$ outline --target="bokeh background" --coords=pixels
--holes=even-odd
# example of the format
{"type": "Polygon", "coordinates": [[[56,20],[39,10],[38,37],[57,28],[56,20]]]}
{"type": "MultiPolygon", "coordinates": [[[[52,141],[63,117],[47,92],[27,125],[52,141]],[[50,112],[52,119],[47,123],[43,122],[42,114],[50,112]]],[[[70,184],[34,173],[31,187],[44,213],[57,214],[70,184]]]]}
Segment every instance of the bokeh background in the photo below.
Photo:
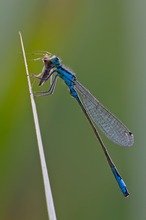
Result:
{"type": "MultiPolygon", "coordinates": [[[[0,220],[48,220],[42,177],[30,102],[18,31],[22,32],[28,60],[28,66],[31,73],[41,73],[42,63],[33,61],[34,56],[29,55],[36,50],[47,50],[59,56],[64,64],[74,71],[79,79],[96,97],[128,126],[135,135],[135,145],[131,148],[118,147],[101,135],[113,159],[124,179],[130,192],[130,196],[125,199],[121,193],[108,166],[102,151],[87,121],[76,102],[70,96],[68,90],[62,81],[58,80],[54,95],[50,97],[42,97],[36,99],[45,152],[57,216],[58,220],[95,220],[99,219],[142,220],[146,218],[146,173],[145,169],[146,159],[146,46],[146,12],[146,2],[141,0],[137,1],[95,0],[32,0],[28,1],[16,0],[0,0],[0,7],[0,86],[1,90],[0,95],[0,220]]],[[[38,90],[36,82],[33,89],[38,90]]],[[[49,88],[49,83],[46,83],[45,88],[49,88]]]]}

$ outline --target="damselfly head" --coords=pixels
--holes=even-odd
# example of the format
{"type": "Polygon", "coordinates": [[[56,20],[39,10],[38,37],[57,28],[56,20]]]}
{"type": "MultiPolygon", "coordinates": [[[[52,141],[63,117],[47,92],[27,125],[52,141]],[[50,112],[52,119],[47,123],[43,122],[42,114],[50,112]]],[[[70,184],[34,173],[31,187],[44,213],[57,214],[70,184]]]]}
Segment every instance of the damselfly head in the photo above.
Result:
{"type": "Polygon", "coordinates": [[[57,56],[53,55],[54,56],[50,56],[47,54],[46,53],[43,59],[43,61],[46,67],[52,68],[55,67],[59,67],[61,65],[61,61],[57,56]]]}

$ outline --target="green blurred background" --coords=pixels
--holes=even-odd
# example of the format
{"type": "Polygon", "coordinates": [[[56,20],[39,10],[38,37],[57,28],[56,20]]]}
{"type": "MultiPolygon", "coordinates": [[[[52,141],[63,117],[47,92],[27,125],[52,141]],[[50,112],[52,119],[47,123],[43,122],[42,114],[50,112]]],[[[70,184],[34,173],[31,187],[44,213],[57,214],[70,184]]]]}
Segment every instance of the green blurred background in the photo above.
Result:
{"type": "MultiPolygon", "coordinates": [[[[106,219],[111,220],[115,219],[122,220],[142,220],[146,218],[146,174],[145,170],[146,152],[146,143],[145,139],[146,127],[146,43],[145,13],[146,1],[86,0],[32,0],[28,1],[16,0],[1,0],[0,5],[0,64],[0,79],[1,83],[0,104],[0,220],[48,220],[41,170],[32,115],[29,96],[18,31],[22,33],[28,60],[29,72],[37,74],[42,70],[42,63],[33,61],[34,56],[30,56],[30,53],[36,50],[47,50],[59,56],[65,65],[75,72],[78,78],[95,96],[127,125],[135,135],[135,142],[134,147],[128,149],[117,146],[102,136],[114,161],[123,177],[130,192],[130,196],[125,199],[121,193],[108,166],[102,151],[87,121],[76,102],[71,98],[67,89],[63,82],[59,79],[54,95],[50,97],[42,97],[36,99],[44,146],[56,211],[58,220],[89,220],[106,219]]],[[[37,84],[33,87],[37,90],[37,84]]]]}

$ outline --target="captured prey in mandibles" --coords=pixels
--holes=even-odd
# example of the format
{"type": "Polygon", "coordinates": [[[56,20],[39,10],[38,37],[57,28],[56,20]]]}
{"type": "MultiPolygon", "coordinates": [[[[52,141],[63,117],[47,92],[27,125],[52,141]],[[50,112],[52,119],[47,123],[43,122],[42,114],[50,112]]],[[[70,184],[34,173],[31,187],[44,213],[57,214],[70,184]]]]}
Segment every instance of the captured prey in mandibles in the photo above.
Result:
{"type": "Polygon", "coordinates": [[[39,86],[41,86],[45,82],[50,79],[51,83],[50,88],[46,91],[34,92],[34,96],[45,96],[53,94],[57,80],[57,78],[61,78],[69,88],[71,96],[73,96],[78,103],[90,124],[93,130],[95,135],[99,142],[107,159],[108,163],[121,190],[124,196],[127,197],[129,194],[128,190],[124,181],[120,175],[108,152],[106,147],[101,138],[96,128],[97,127],[106,135],[108,139],[112,140],[115,143],[122,146],[129,147],[134,144],[134,137],[131,131],[116,117],[109,111],[91,94],[89,90],[88,90],[79,82],[74,74],[63,66],[60,59],[56,56],[49,53],[50,52],[45,52],[43,59],[44,66],[41,74],[37,75],[31,75],[35,78],[40,79],[39,86]],[[53,74],[54,76],[53,81],[52,78],[53,74]]]}

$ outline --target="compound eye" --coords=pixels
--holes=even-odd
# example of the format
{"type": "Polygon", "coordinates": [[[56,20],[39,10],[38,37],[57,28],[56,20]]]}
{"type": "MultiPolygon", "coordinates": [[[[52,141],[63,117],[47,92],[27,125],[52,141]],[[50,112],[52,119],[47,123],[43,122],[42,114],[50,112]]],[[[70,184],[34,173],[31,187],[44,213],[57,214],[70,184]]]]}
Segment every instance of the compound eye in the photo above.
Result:
{"type": "Polygon", "coordinates": [[[58,57],[55,57],[54,59],[54,63],[57,65],[61,64],[60,63],[60,61],[58,57]]]}
{"type": "Polygon", "coordinates": [[[55,57],[55,62],[59,62],[59,61],[58,57],[55,57]]]}

